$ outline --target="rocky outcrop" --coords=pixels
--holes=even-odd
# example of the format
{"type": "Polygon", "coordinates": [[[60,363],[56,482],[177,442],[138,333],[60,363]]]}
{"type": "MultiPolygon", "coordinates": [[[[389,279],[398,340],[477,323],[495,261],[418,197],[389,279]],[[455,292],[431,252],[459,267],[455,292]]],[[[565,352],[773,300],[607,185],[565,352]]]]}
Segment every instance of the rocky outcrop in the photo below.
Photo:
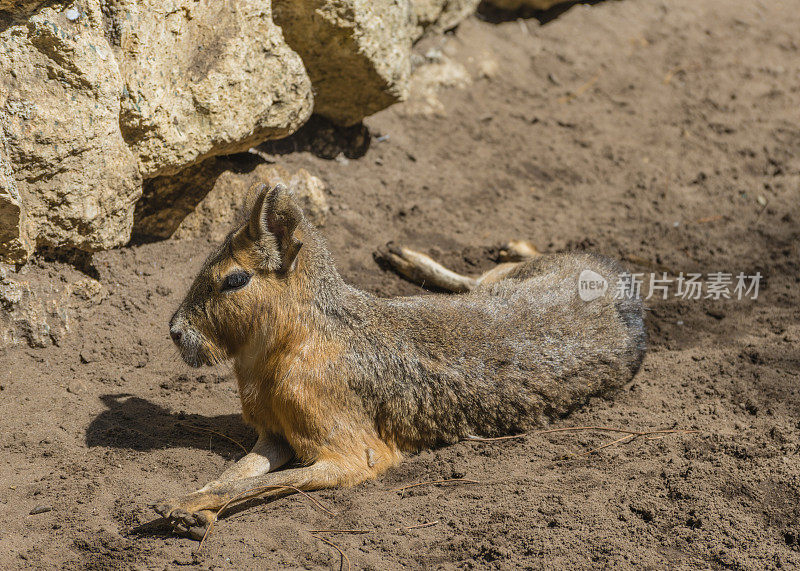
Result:
{"type": "Polygon", "coordinates": [[[142,193],[141,179],[178,171],[207,157],[246,149],[256,142],[290,134],[303,124],[312,111],[311,85],[300,58],[284,42],[280,29],[272,23],[269,2],[250,0],[163,3],[147,0],[126,0],[101,6],[100,0],[82,0],[74,5],[54,4],[34,12],[28,19],[9,23],[0,34],[0,224],[0,260],[23,262],[38,245],[92,251],[123,245],[129,240],[135,203],[142,193]]]}
{"type": "MultiPolygon", "coordinates": [[[[135,204],[142,193],[143,181],[169,178],[191,169],[202,173],[210,158],[242,151],[262,141],[286,137],[302,126],[313,111],[343,126],[358,124],[364,117],[406,98],[410,85],[412,44],[426,32],[451,28],[473,10],[478,0],[135,0],[50,2],[0,0],[0,261],[23,263],[37,247],[97,251],[125,244],[130,238],[135,204]]],[[[165,219],[174,220],[168,210],[181,207],[165,201],[165,219]]]]}
{"type": "Polygon", "coordinates": [[[115,36],[119,43],[116,51],[124,81],[121,103],[120,123],[124,137],[137,157],[140,171],[145,178],[176,173],[194,163],[211,156],[242,151],[263,140],[287,136],[299,128],[310,116],[313,105],[311,85],[302,60],[286,43],[280,29],[273,23],[270,3],[262,0],[200,1],[123,0],[115,3],[111,17],[115,36]]]}

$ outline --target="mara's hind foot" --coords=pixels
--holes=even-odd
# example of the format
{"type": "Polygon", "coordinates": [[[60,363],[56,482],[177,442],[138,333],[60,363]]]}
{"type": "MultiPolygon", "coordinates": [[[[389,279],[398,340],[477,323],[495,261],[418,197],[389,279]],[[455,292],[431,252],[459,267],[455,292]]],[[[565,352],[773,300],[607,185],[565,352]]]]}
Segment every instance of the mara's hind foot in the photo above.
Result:
{"type": "Polygon", "coordinates": [[[525,261],[543,255],[531,242],[520,240],[511,240],[502,246],[498,254],[498,261],[502,263],[519,262],[525,261]]]}
{"type": "Polygon", "coordinates": [[[445,267],[423,253],[390,243],[376,253],[377,260],[412,282],[424,287],[431,287],[455,293],[465,293],[473,290],[481,284],[499,281],[520,263],[541,255],[537,248],[528,241],[512,240],[501,247],[498,257],[500,263],[494,268],[476,278],[457,273],[445,267]]]}
{"type": "Polygon", "coordinates": [[[477,284],[477,280],[473,278],[456,273],[446,268],[426,255],[416,251],[389,243],[384,249],[379,249],[376,255],[378,261],[383,263],[399,274],[411,281],[423,287],[431,287],[455,293],[463,293],[473,290],[477,284]]]}

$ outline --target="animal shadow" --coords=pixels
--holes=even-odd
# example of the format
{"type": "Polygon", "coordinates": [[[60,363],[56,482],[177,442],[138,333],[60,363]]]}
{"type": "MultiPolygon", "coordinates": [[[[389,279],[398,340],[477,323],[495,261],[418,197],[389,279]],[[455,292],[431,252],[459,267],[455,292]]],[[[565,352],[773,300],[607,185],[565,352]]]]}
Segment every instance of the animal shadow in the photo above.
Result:
{"type": "Polygon", "coordinates": [[[170,448],[188,447],[212,451],[228,459],[238,459],[253,446],[256,440],[255,432],[244,424],[239,414],[220,415],[211,417],[183,412],[175,412],[142,398],[128,394],[106,394],[99,397],[108,408],[95,417],[86,430],[86,444],[90,447],[98,446],[143,451],[170,448]]]}

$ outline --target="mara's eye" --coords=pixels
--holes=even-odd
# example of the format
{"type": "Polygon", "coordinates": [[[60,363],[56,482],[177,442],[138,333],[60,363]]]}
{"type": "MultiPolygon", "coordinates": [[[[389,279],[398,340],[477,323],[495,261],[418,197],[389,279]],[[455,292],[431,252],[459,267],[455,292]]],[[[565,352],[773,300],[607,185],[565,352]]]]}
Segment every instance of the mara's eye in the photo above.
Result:
{"type": "Polygon", "coordinates": [[[240,289],[249,283],[251,277],[248,273],[241,271],[235,272],[226,276],[222,284],[221,291],[228,291],[240,289]]]}

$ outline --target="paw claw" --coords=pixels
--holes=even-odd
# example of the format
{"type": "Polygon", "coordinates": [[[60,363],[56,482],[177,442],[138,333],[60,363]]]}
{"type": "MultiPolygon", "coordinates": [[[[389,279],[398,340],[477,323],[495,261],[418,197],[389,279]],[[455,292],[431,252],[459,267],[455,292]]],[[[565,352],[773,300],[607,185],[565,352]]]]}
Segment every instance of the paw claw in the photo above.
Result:
{"type": "Polygon", "coordinates": [[[215,517],[214,511],[210,510],[204,510],[193,512],[177,507],[178,502],[172,502],[168,500],[151,505],[151,508],[157,513],[168,520],[174,532],[178,534],[183,535],[195,540],[201,540],[204,536],[208,527],[215,517]]]}
{"type": "Polygon", "coordinates": [[[194,526],[189,529],[186,533],[192,539],[199,541],[201,541],[204,537],[208,528],[207,526],[203,527],[199,526],[194,526]]]}
{"type": "Polygon", "coordinates": [[[172,510],[172,507],[169,503],[164,502],[158,503],[151,505],[151,508],[157,513],[163,517],[169,517],[172,510]]]}

